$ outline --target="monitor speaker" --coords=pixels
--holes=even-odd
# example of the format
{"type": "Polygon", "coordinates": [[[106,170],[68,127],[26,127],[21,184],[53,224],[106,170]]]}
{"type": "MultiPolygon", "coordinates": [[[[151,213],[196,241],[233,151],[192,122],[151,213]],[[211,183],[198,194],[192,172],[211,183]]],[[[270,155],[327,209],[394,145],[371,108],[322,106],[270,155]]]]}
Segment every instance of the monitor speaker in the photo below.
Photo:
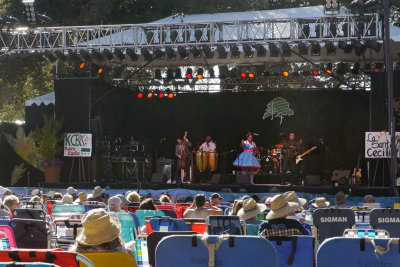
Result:
{"type": "Polygon", "coordinates": [[[154,183],[163,183],[164,181],[164,174],[162,173],[153,173],[152,175],[151,182],[154,183]]]}
{"type": "Polygon", "coordinates": [[[250,179],[249,175],[238,175],[240,174],[236,175],[236,183],[239,184],[248,184],[250,183],[250,179]]]}
{"type": "Polygon", "coordinates": [[[317,186],[321,185],[321,183],[320,176],[318,175],[306,175],[305,180],[307,186],[317,186]]]}
{"type": "Polygon", "coordinates": [[[221,182],[221,174],[213,174],[210,182],[212,184],[220,184],[221,182]]]}

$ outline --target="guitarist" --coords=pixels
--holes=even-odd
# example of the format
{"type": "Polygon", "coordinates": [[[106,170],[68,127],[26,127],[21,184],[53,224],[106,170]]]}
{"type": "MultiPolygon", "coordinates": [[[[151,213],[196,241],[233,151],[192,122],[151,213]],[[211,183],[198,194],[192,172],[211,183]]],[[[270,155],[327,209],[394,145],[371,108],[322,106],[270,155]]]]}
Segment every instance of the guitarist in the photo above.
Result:
{"type": "Polygon", "coordinates": [[[296,137],[294,132],[290,132],[288,139],[284,142],[282,151],[283,157],[283,163],[282,172],[283,170],[282,180],[281,184],[286,184],[292,182],[294,176],[296,177],[298,174],[298,169],[296,165],[296,158],[300,151],[300,146],[298,142],[296,141],[296,137]]]}
{"type": "Polygon", "coordinates": [[[190,169],[192,159],[192,155],[191,150],[192,145],[191,143],[186,136],[183,139],[178,137],[177,142],[175,149],[175,155],[177,159],[176,180],[173,182],[176,183],[183,182],[185,177],[187,181],[189,181],[190,169]],[[182,177],[181,173],[182,160],[184,160],[185,160],[184,177],[182,177]],[[185,149],[186,151],[184,158],[182,159],[183,153],[185,149]]]}

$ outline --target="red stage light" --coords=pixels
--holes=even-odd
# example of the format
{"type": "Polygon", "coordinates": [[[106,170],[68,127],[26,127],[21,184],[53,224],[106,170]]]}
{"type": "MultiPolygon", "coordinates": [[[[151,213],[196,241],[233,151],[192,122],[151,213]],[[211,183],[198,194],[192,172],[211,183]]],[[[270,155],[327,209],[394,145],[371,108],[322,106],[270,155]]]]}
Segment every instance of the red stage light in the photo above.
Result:
{"type": "Polygon", "coordinates": [[[197,79],[203,79],[203,75],[201,74],[197,74],[197,79]]]}
{"type": "Polygon", "coordinates": [[[316,70],[312,70],[314,71],[312,72],[314,76],[318,76],[319,74],[320,73],[316,70]]]}
{"type": "Polygon", "coordinates": [[[151,92],[150,91],[147,95],[147,98],[152,98],[153,97],[153,93],[151,92]]]}
{"type": "Polygon", "coordinates": [[[241,73],[241,77],[244,78],[248,77],[247,76],[247,74],[245,73],[241,73]]]}
{"type": "Polygon", "coordinates": [[[332,74],[332,70],[328,69],[326,70],[326,74],[328,74],[328,75],[332,74]]]}
{"type": "Polygon", "coordinates": [[[191,79],[192,78],[192,74],[191,73],[187,73],[186,76],[187,79],[191,79]]]}
{"type": "Polygon", "coordinates": [[[162,93],[159,93],[159,98],[163,98],[164,97],[164,93],[160,92],[162,93]]]}
{"type": "Polygon", "coordinates": [[[84,62],[82,62],[79,67],[81,69],[83,69],[86,65],[86,63],[84,62]]]}
{"type": "Polygon", "coordinates": [[[255,74],[253,73],[249,73],[248,76],[250,78],[254,78],[255,76],[255,74]]]}
{"type": "Polygon", "coordinates": [[[97,72],[98,74],[102,74],[103,73],[103,69],[104,68],[100,67],[97,72]]]}
{"type": "Polygon", "coordinates": [[[172,99],[174,96],[174,94],[173,93],[169,93],[168,96],[168,98],[172,99]]]}
{"type": "Polygon", "coordinates": [[[289,72],[287,71],[283,71],[282,74],[284,77],[288,77],[289,76],[289,72]]]}
{"type": "Polygon", "coordinates": [[[144,97],[143,96],[143,93],[138,93],[137,97],[140,98],[144,97]]]}
{"type": "Polygon", "coordinates": [[[380,71],[380,69],[376,68],[374,70],[375,73],[379,73],[380,71]]]}

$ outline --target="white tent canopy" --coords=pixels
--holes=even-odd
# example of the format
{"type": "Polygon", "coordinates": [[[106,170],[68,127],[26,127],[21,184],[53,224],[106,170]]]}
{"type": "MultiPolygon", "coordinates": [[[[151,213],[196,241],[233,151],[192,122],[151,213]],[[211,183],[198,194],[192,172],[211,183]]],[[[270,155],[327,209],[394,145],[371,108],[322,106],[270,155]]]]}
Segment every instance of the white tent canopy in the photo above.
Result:
{"type": "Polygon", "coordinates": [[[39,96],[35,98],[25,101],[25,106],[29,106],[36,105],[38,106],[42,104],[47,105],[51,104],[55,104],[55,95],[54,91],[43,95],[39,96]]]}

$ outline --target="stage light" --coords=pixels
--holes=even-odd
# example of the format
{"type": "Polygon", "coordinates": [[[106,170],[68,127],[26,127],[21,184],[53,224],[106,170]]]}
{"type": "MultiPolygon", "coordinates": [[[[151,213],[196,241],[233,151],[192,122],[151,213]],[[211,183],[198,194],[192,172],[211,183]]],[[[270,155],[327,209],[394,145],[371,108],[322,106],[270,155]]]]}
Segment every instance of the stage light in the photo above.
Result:
{"type": "Polygon", "coordinates": [[[82,57],[85,61],[90,62],[92,58],[90,54],[87,50],[81,49],[79,52],[81,57],[82,57]]]}
{"type": "Polygon", "coordinates": [[[204,71],[204,69],[203,68],[199,68],[197,72],[197,77],[196,75],[197,79],[203,79],[204,71]]]}
{"type": "Polygon", "coordinates": [[[159,94],[158,92],[158,97],[160,98],[164,98],[165,95],[164,92],[160,92],[159,94]]]}
{"type": "Polygon", "coordinates": [[[314,76],[318,76],[319,75],[319,71],[317,70],[313,70],[312,73],[314,76]]]}
{"type": "Polygon", "coordinates": [[[256,48],[258,58],[259,57],[265,57],[266,55],[266,48],[261,44],[257,44],[255,48],[256,48]]]}
{"type": "Polygon", "coordinates": [[[340,9],[339,5],[338,0],[325,0],[325,3],[324,7],[325,11],[334,12],[338,12],[340,9]]]}
{"type": "Polygon", "coordinates": [[[321,52],[321,47],[319,43],[317,42],[313,42],[311,45],[311,55],[314,56],[320,56],[321,52]]]}
{"type": "Polygon", "coordinates": [[[358,41],[353,41],[354,50],[356,55],[359,56],[363,55],[365,52],[367,48],[365,44],[362,44],[360,41],[356,40],[358,41]]]}
{"type": "Polygon", "coordinates": [[[151,44],[154,43],[154,32],[150,31],[146,33],[146,36],[147,44],[151,44]]]}
{"type": "Polygon", "coordinates": [[[332,41],[326,41],[325,45],[327,54],[328,56],[332,56],[336,54],[336,48],[332,41]]]}
{"type": "Polygon", "coordinates": [[[165,96],[169,98],[170,99],[172,99],[174,96],[173,92],[168,88],[165,92],[165,96]]]}
{"type": "Polygon", "coordinates": [[[365,44],[367,48],[373,49],[374,51],[378,53],[380,50],[382,46],[378,41],[374,40],[367,40],[365,44]]]}
{"type": "Polygon", "coordinates": [[[371,74],[371,65],[370,63],[366,63],[364,66],[363,70],[363,74],[371,74]]]}
{"type": "Polygon", "coordinates": [[[172,43],[175,43],[178,39],[178,31],[174,30],[172,30],[170,34],[170,38],[172,43]]]}
{"type": "Polygon", "coordinates": [[[174,94],[173,93],[169,93],[168,96],[169,100],[170,99],[174,98],[174,94]]]}
{"type": "Polygon", "coordinates": [[[146,60],[149,61],[152,59],[152,55],[147,48],[141,48],[141,53],[146,60]]]}
{"type": "Polygon", "coordinates": [[[167,59],[170,60],[175,60],[176,58],[176,54],[174,49],[170,47],[169,47],[165,49],[167,50],[166,51],[167,59]]]}
{"type": "Polygon", "coordinates": [[[375,63],[375,65],[374,72],[376,73],[380,72],[384,70],[384,66],[383,63],[377,62],[379,63],[375,63]]]}
{"type": "Polygon", "coordinates": [[[161,70],[160,69],[156,69],[155,72],[155,79],[162,79],[161,70]]]}
{"type": "Polygon", "coordinates": [[[140,91],[137,95],[137,96],[139,99],[143,98],[143,93],[141,92],[140,91]]]}
{"type": "Polygon", "coordinates": [[[291,48],[289,44],[287,43],[282,43],[281,47],[282,51],[282,56],[285,57],[291,57],[291,48]]]}
{"type": "Polygon", "coordinates": [[[301,37],[304,39],[308,39],[310,36],[310,28],[309,24],[304,24],[302,28],[302,32],[301,37]]]}
{"type": "Polygon", "coordinates": [[[98,76],[99,75],[102,74],[104,70],[103,67],[99,67],[97,71],[98,76]]]}
{"type": "Polygon", "coordinates": [[[139,57],[136,53],[134,49],[130,48],[127,48],[126,51],[127,56],[131,59],[130,60],[134,61],[138,60],[138,56],[139,57]]]}
{"type": "Polygon", "coordinates": [[[264,71],[262,74],[263,77],[267,77],[271,76],[271,73],[268,71],[264,71]]]}
{"type": "Polygon", "coordinates": [[[230,78],[235,79],[239,77],[241,77],[241,73],[240,73],[238,68],[236,67],[235,67],[231,69],[230,72],[230,78]]]}
{"type": "Polygon", "coordinates": [[[247,77],[247,73],[243,72],[239,75],[243,78],[246,78],[247,77]]]}
{"type": "Polygon", "coordinates": [[[156,57],[157,58],[163,60],[165,56],[165,52],[163,51],[159,48],[155,48],[153,52],[153,56],[154,54],[156,57]]]}
{"type": "Polygon", "coordinates": [[[80,69],[84,69],[86,65],[86,64],[87,63],[84,62],[80,63],[79,67],[80,69]]]}
{"type": "Polygon", "coordinates": [[[34,3],[36,1],[32,0],[24,0],[22,1],[25,7],[25,11],[24,11],[26,19],[28,23],[36,23],[38,22],[43,24],[47,24],[52,22],[52,19],[49,17],[45,15],[38,13],[35,8],[34,3]]]}
{"type": "Polygon", "coordinates": [[[190,50],[194,58],[200,58],[201,56],[201,52],[197,47],[193,46],[190,48],[190,50]]]}
{"type": "Polygon", "coordinates": [[[240,56],[240,51],[237,45],[236,44],[232,44],[230,47],[231,55],[232,58],[239,58],[240,56]]]}
{"type": "Polygon", "coordinates": [[[247,44],[243,44],[243,51],[246,58],[252,58],[254,53],[252,50],[251,46],[247,44]]]}
{"type": "Polygon", "coordinates": [[[357,75],[360,73],[360,64],[357,62],[353,64],[352,71],[351,69],[352,74],[357,75]]]}
{"type": "Polygon", "coordinates": [[[334,72],[332,71],[333,69],[333,64],[331,63],[327,63],[326,70],[325,69],[325,74],[330,75],[334,72]]]}
{"type": "Polygon", "coordinates": [[[219,57],[219,59],[225,59],[227,57],[227,53],[225,48],[223,47],[225,46],[219,45],[217,46],[217,50],[219,57]]]}
{"type": "Polygon", "coordinates": [[[275,46],[277,45],[273,43],[269,43],[270,58],[271,57],[279,57],[279,50],[277,46],[275,46]]]}
{"type": "Polygon", "coordinates": [[[16,18],[11,16],[3,15],[0,13],[0,24],[12,24],[17,23],[20,21],[16,18]]]}
{"type": "Polygon", "coordinates": [[[147,98],[149,98],[149,99],[153,97],[154,93],[153,95],[153,92],[148,92],[147,94],[147,98]]]}
{"type": "Polygon", "coordinates": [[[167,69],[167,79],[170,80],[174,79],[174,74],[172,69],[167,69]]]}
{"type": "Polygon", "coordinates": [[[331,32],[332,37],[336,38],[337,34],[337,27],[336,23],[332,22],[331,22],[329,26],[330,34],[331,32]]]}
{"type": "Polygon", "coordinates": [[[199,42],[201,41],[203,35],[203,31],[200,29],[196,29],[194,34],[195,38],[196,41],[199,42]]]}
{"type": "Polygon", "coordinates": [[[210,79],[211,78],[215,78],[215,73],[214,68],[213,70],[212,68],[208,70],[209,74],[210,79]]]}
{"type": "Polygon", "coordinates": [[[229,70],[227,66],[225,65],[220,65],[222,66],[218,66],[219,72],[219,77],[220,79],[224,79],[228,78],[229,72],[229,70]]]}
{"type": "Polygon", "coordinates": [[[178,52],[180,55],[181,59],[186,60],[190,57],[189,56],[188,52],[187,52],[185,47],[181,46],[178,47],[178,52]]]}
{"type": "Polygon", "coordinates": [[[202,51],[203,51],[207,59],[213,58],[214,54],[211,49],[208,45],[203,45],[202,47],[202,51]]]}
{"type": "Polygon", "coordinates": [[[115,48],[114,51],[114,55],[121,61],[123,61],[125,58],[125,56],[121,49],[117,48],[115,48]]]}
{"type": "Polygon", "coordinates": [[[175,77],[174,75],[175,79],[181,79],[182,77],[181,69],[180,68],[176,68],[175,73],[175,77]]]}
{"type": "Polygon", "coordinates": [[[326,72],[327,75],[331,75],[333,73],[331,69],[327,69],[326,72]]]}
{"type": "Polygon", "coordinates": [[[344,50],[344,54],[345,53],[349,54],[352,53],[353,47],[354,46],[350,43],[346,43],[344,50]]]}
{"type": "Polygon", "coordinates": [[[288,77],[290,75],[289,71],[283,71],[282,74],[284,77],[288,77]]]}
{"type": "Polygon", "coordinates": [[[345,41],[341,40],[338,42],[338,48],[343,49],[345,49],[347,44],[346,43],[345,41]]]}
{"type": "Polygon", "coordinates": [[[103,58],[104,56],[107,60],[112,61],[114,58],[112,52],[108,49],[104,49],[102,52],[103,58]]]}
{"type": "Polygon", "coordinates": [[[300,55],[308,55],[308,47],[305,43],[301,42],[298,45],[298,50],[300,55]]]}
{"type": "Polygon", "coordinates": [[[186,73],[186,75],[185,75],[187,79],[192,79],[193,75],[193,70],[191,68],[187,68],[186,73]]]}
{"type": "Polygon", "coordinates": [[[253,78],[255,77],[255,74],[250,72],[249,74],[248,72],[248,77],[252,79],[253,78]]]}

